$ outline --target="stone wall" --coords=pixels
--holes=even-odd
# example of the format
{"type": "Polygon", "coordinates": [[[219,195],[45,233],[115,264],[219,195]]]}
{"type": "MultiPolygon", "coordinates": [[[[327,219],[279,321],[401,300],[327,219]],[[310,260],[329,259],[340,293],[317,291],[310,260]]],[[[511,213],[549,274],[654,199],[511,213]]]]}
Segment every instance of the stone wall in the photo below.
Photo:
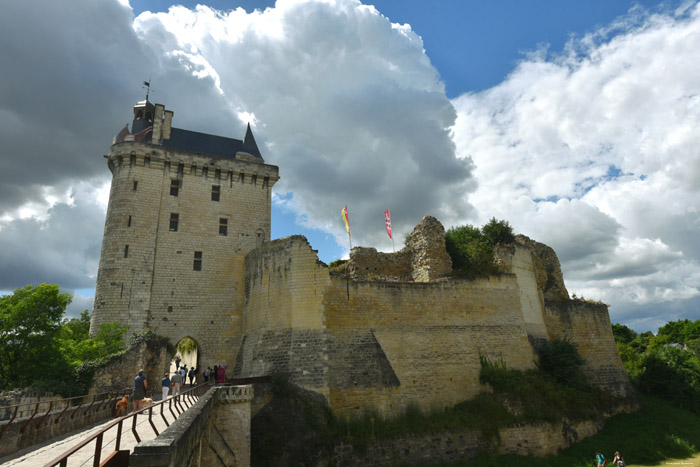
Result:
{"type": "Polygon", "coordinates": [[[559,301],[547,301],[545,309],[545,321],[551,339],[568,339],[576,345],[581,355],[585,359],[584,372],[589,383],[604,390],[610,394],[623,398],[631,398],[632,407],[636,405],[634,400],[635,394],[621,360],[611,329],[611,325],[606,304],[579,300],[561,300],[559,301]]]}
{"type": "Polygon", "coordinates": [[[350,253],[350,258],[347,264],[347,271],[353,279],[383,279],[407,281],[412,279],[411,258],[411,254],[409,250],[405,248],[395,253],[387,253],[377,252],[376,248],[362,247],[354,247],[350,253]]]}
{"type": "Polygon", "coordinates": [[[325,292],[324,311],[329,340],[328,400],[332,408],[340,413],[359,412],[371,406],[386,414],[399,412],[412,402],[426,409],[449,406],[475,396],[483,389],[479,382],[480,356],[496,359],[503,358],[511,368],[525,369],[534,367],[534,358],[521,312],[517,282],[514,274],[477,280],[455,280],[426,283],[354,282],[350,284],[349,297],[342,279],[333,279],[333,285],[325,292]]]}
{"type": "Polygon", "coordinates": [[[156,340],[149,341],[141,340],[130,347],[125,354],[95,372],[94,380],[88,393],[93,394],[108,392],[131,393],[134,388],[134,379],[140,369],[144,369],[148,384],[148,392],[160,393],[160,381],[164,373],[169,369],[170,357],[167,353],[166,345],[156,340]]]}
{"type": "Polygon", "coordinates": [[[451,260],[445,249],[445,232],[443,226],[434,217],[426,216],[413,230],[405,247],[397,253],[385,253],[377,252],[375,248],[359,247],[353,248],[350,253],[350,258],[347,264],[347,271],[353,279],[373,279],[427,282],[449,275],[452,270],[451,260]]]}
{"type": "Polygon", "coordinates": [[[602,421],[590,421],[574,423],[565,421],[555,424],[524,425],[499,429],[499,439],[485,439],[478,430],[434,433],[422,435],[406,435],[388,440],[382,440],[372,444],[362,453],[355,451],[350,444],[341,444],[336,446],[331,463],[339,467],[363,465],[371,466],[419,465],[465,461],[474,458],[480,451],[501,455],[509,454],[540,457],[553,455],[577,442],[598,432],[602,427],[602,421]]]}
{"type": "Polygon", "coordinates": [[[130,333],[149,328],[176,343],[184,337],[190,337],[198,343],[200,361],[206,363],[232,363],[240,344],[242,320],[245,254],[270,238],[270,215],[271,189],[278,178],[278,167],[264,164],[261,159],[227,158],[209,156],[137,142],[122,142],[112,146],[107,157],[113,176],[106,219],[91,328],[93,334],[102,323],[115,321],[131,325],[130,333]],[[212,198],[215,187],[218,191],[218,201],[212,198]],[[177,188],[177,197],[170,193],[173,185],[177,188]]]}
{"type": "Polygon", "coordinates": [[[129,460],[131,465],[137,467],[172,467],[201,465],[214,467],[225,466],[250,467],[250,404],[253,398],[252,386],[220,386],[212,388],[167,428],[154,440],[146,441],[135,446],[129,460]]]}

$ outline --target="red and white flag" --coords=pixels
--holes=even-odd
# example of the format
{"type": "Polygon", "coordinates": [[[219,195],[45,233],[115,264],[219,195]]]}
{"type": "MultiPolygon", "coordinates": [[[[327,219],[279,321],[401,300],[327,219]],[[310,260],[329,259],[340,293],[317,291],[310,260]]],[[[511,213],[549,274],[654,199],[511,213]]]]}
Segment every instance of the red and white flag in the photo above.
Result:
{"type": "Polygon", "coordinates": [[[386,227],[387,232],[391,240],[392,239],[393,240],[392,232],[390,214],[390,210],[385,210],[387,211],[384,211],[386,227]]]}

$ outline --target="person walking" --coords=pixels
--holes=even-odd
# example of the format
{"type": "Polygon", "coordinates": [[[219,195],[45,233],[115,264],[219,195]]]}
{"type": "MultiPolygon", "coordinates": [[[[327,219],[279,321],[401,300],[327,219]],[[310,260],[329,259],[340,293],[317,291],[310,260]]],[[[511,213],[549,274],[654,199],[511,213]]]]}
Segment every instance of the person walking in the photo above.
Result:
{"type": "Polygon", "coordinates": [[[596,462],[596,466],[599,467],[605,467],[607,462],[605,457],[600,451],[596,451],[596,457],[595,455],[596,462]]]}
{"type": "Polygon", "coordinates": [[[193,379],[195,375],[195,371],[193,366],[192,368],[190,368],[188,375],[189,379],[189,383],[191,387],[193,384],[193,379]]]}
{"type": "Polygon", "coordinates": [[[174,390],[173,395],[178,395],[181,391],[182,381],[183,381],[179,371],[174,374],[174,375],[172,380],[174,384],[174,390]]]}
{"type": "Polygon", "coordinates": [[[180,363],[181,363],[181,359],[179,355],[177,355],[175,361],[176,367],[176,371],[180,370],[179,369],[180,363]]]}
{"type": "Polygon", "coordinates": [[[133,409],[135,411],[143,408],[144,399],[146,394],[147,386],[147,379],[145,375],[145,371],[142,369],[140,369],[137,376],[134,379],[133,409]]]}
{"type": "Polygon", "coordinates": [[[626,467],[625,461],[618,451],[616,451],[614,455],[613,464],[614,467],[626,467]]]}
{"type": "Polygon", "coordinates": [[[166,400],[172,383],[169,377],[169,373],[167,372],[166,372],[163,379],[161,380],[162,396],[162,400],[166,400]]]}

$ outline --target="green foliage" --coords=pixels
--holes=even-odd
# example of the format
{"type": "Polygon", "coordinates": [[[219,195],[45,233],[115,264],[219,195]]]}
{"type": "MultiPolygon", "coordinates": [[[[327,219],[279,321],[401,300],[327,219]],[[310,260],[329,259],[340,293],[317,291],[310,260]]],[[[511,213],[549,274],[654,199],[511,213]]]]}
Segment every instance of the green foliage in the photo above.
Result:
{"type": "Polygon", "coordinates": [[[700,415],[673,407],[669,402],[654,397],[644,396],[642,409],[634,413],[618,415],[608,420],[604,428],[598,433],[582,440],[557,455],[544,458],[538,457],[508,455],[504,456],[484,456],[468,461],[448,464],[453,467],[461,466],[468,467],[588,467],[594,465],[593,456],[596,450],[602,451],[610,461],[615,451],[620,451],[629,465],[647,465],[662,464],[669,460],[687,458],[698,453],[700,449],[700,415]]]}
{"type": "Polygon", "coordinates": [[[624,325],[613,323],[612,326],[612,330],[615,341],[620,343],[629,344],[635,339],[637,335],[635,331],[624,325]]]}
{"type": "Polygon", "coordinates": [[[501,222],[494,217],[492,217],[489,222],[482,227],[481,231],[484,238],[490,245],[494,246],[500,243],[503,244],[510,244],[515,241],[515,237],[513,233],[513,230],[508,221],[502,220],[501,222]]]}
{"type": "Polygon", "coordinates": [[[452,261],[453,269],[456,275],[469,278],[498,274],[499,270],[494,263],[494,247],[500,243],[512,243],[514,239],[512,228],[507,221],[499,221],[493,218],[482,229],[469,225],[451,228],[445,233],[446,249],[452,261]]]}
{"type": "Polygon", "coordinates": [[[680,407],[700,413],[700,361],[692,352],[669,346],[656,351],[651,352],[642,359],[641,365],[645,370],[638,375],[638,383],[640,390],[650,394],[657,395],[675,403],[680,407]]]}
{"type": "Polygon", "coordinates": [[[456,275],[471,278],[481,276],[486,276],[499,272],[494,265],[493,249],[483,237],[479,229],[467,224],[466,226],[451,228],[447,231],[445,237],[446,245],[446,249],[452,261],[453,269],[456,275]]]}
{"type": "Polygon", "coordinates": [[[328,267],[329,269],[329,273],[333,275],[337,275],[344,274],[346,270],[348,261],[349,260],[339,259],[340,260],[335,260],[330,263],[328,267]]]}
{"type": "Polygon", "coordinates": [[[10,295],[0,297],[0,354],[4,355],[0,360],[0,390],[27,387],[51,391],[66,396],[85,394],[95,372],[82,369],[87,361],[98,360],[123,349],[124,336],[128,327],[113,323],[103,324],[95,336],[89,337],[90,321],[89,311],[85,310],[79,318],[62,319],[66,307],[71,301],[70,294],[62,293],[56,285],[42,284],[38,286],[30,285],[17,289],[10,295]]]}
{"type": "Polygon", "coordinates": [[[700,320],[693,322],[687,319],[668,323],[660,328],[656,337],[650,332],[637,334],[625,327],[617,324],[613,325],[613,333],[624,365],[632,381],[641,391],[667,399],[677,406],[700,413],[700,355],[697,351],[700,347],[700,320]],[[675,348],[668,344],[679,344],[688,346],[689,350],[675,348]]]}
{"type": "Polygon", "coordinates": [[[28,285],[14,290],[12,294],[0,297],[0,347],[3,356],[0,360],[0,389],[9,389],[27,386],[38,380],[60,381],[69,369],[69,364],[59,349],[57,339],[60,329],[60,321],[66,307],[71,301],[70,294],[60,292],[58,285],[42,284],[37,286],[28,285]]]}
{"type": "Polygon", "coordinates": [[[575,387],[580,387],[587,386],[583,375],[582,368],[584,361],[575,345],[568,339],[557,339],[538,346],[537,351],[539,360],[538,367],[547,374],[551,375],[557,383],[568,386],[575,387]]]}
{"type": "Polygon", "coordinates": [[[191,353],[197,351],[198,347],[196,342],[192,339],[188,337],[185,337],[179,341],[176,347],[177,352],[183,355],[191,353]]]}

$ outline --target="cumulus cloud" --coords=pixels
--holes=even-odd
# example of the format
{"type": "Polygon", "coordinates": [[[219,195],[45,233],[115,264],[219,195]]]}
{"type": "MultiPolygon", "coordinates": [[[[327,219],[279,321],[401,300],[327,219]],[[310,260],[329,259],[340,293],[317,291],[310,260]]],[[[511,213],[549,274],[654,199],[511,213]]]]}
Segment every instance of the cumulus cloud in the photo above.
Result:
{"type": "MultiPolygon", "coordinates": [[[[457,158],[449,130],[457,117],[438,75],[425,54],[421,38],[405,25],[395,25],[373,8],[351,0],[327,1],[278,1],[275,8],[249,14],[241,9],[223,13],[200,5],[194,11],[175,6],[166,13],[143,13],[134,22],[140,38],[156,50],[157,56],[177,58],[179,65],[201,80],[209,80],[237,116],[250,112],[259,123],[254,130],[266,161],[280,166],[281,181],[277,184],[278,202],[284,202],[296,209],[307,226],[324,228],[341,237],[344,233],[339,212],[347,203],[355,242],[389,248],[390,243],[383,230],[383,209],[391,208],[396,231],[407,232],[427,212],[447,216],[467,216],[469,204],[449,202],[469,190],[470,162],[457,158]]],[[[171,107],[188,109],[172,92],[171,107]]]]}
{"type": "MultiPolygon", "coordinates": [[[[477,207],[481,222],[493,215],[511,220],[516,229],[554,247],[562,261],[569,288],[591,298],[600,298],[612,304],[612,319],[628,317],[635,308],[655,313],[654,317],[637,318],[638,325],[667,321],[663,306],[673,302],[698,303],[692,300],[700,295],[700,244],[697,240],[700,198],[700,134],[696,130],[700,123],[700,65],[695,57],[700,44],[700,5],[666,14],[647,14],[639,9],[608,27],[580,39],[572,39],[564,53],[551,57],[536,52],[524,59],[503,83],[487,91],[462,96],[452,101],[459,112],[454,132],[459,155],[472,158],[479,187],[468,199],[477,207]]],[[[699,318],[697,307],[687,309],[688,316],[699,318]]]]}

